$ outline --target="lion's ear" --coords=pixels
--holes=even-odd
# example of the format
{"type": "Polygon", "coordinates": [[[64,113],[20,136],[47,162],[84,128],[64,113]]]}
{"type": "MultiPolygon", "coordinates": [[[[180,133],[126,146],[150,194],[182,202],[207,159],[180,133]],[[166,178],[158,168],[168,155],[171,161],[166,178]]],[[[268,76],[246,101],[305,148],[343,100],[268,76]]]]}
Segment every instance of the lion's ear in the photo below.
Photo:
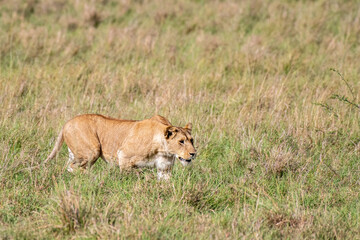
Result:
{"type": "Polygon", "coordinates": [[[177,131],[176,127],[172,126],[168,126],[165,130],[164,135],[166,139],[169,139],[170,137],[175,135],[175,134],[178,130],[177,131]]]}
{"type": "Polygon", "coordinates": [[[184,128],[188,130],[190,133],[192,129],[192,123],[187,123],[184,128]]]}

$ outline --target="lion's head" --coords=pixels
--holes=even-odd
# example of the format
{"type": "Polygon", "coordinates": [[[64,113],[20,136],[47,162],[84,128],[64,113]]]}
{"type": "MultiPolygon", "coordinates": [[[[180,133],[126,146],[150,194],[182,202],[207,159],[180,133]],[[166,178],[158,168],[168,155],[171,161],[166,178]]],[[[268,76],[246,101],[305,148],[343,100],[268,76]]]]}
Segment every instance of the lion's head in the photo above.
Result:
{"type": "Polygon", "coordinates": [[[179,159],[183,166],[189,165],[191,162],[196,156],[196,151],[194,147],[194,141],[192,135],[191,137],[191,132],[192,124],[188,123],[184,128],[180,127],[170,126],[167,127],[165,131],[165,138],[166,140],[169,153],[170,153],[175,155],[177,159],[179,159]]]}

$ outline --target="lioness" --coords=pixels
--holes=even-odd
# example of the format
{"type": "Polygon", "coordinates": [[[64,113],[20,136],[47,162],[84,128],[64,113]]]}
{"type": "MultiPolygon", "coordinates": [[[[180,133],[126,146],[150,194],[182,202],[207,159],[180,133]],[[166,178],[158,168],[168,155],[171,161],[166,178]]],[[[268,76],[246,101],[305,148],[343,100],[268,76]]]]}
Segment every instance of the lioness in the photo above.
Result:
{"type": "Polygon", "coordinates": [[[189,165],[196,155],[191,134],[192,123],[188,123],[184,128],[172,126],[170,122],[162,116],[156,115],[151,118],[140,121],[115,119],[96,114],[86,114],[80,115],[70,120],[65,124],[58,137],[54,147],[51,153],[45,161],[45,163],[56,156],[64,141],[68,147],[69,154],[68,167],[68,171],[72,172],[74,168],[80,168],[85,169],[95,163],[99,157],[110,163],[116,163],[122,169],[137,167],[156,167],[158,171],[158,179],[169,179],[174,162],[177,157],[184,166],[189,165]]]}

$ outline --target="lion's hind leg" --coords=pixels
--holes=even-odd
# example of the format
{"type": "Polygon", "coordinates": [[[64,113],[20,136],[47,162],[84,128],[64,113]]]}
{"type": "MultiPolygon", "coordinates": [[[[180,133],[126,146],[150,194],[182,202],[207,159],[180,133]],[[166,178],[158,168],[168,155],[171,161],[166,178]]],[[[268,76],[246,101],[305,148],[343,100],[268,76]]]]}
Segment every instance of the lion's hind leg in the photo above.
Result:
{"type": "Polygon", "coordinates": [[[91,151],[89,151],[86,155],[82,154],[82,155],[74,153],[73,152],[70,148],[68,148],[69,154],[69,158],[67,164],[67,169],[69,172],[73,172],[77,169],[86,170],[87,168],[92,166],[100,156],[100,150],[98,149],[91,151]]]}
{"type": "Polygon", "coordinates": [[[72,165],[74,161],[74,155],[70,149],[71,148],[68,148],[69,156],[69,158],[67,164],[67,171],[72,172],[74,171],[74,168],[73,170],[72,165]]]}

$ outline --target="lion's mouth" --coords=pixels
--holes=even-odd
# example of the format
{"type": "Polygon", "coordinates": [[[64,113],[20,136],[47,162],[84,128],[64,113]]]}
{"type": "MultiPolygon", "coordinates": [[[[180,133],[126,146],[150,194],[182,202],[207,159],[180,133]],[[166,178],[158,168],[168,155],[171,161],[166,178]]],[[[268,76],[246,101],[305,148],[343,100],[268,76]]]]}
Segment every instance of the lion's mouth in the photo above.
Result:
{"type": "Polygon", "coordinates": [[[185,162],[190,163],[192,159],[185,159],[181,157],[178,157],[180,161],[181,161],[185,162]]]}

